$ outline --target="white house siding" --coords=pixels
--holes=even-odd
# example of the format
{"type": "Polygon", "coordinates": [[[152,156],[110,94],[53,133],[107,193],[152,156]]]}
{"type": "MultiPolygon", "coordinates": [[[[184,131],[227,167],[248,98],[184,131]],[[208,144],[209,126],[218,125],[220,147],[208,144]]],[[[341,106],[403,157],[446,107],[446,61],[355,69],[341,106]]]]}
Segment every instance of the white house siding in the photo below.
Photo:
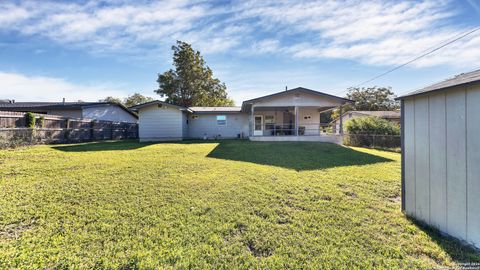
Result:
{"type": "MultiPolygon", "coordinates": [[[[319,135],[320,113],[319,108],[307,107],[299,107],[299,115],[298,119],[299,123],[298,127],[305,127],[305,135],[319,135]]],[[[286,109],[279,108],[270,110],[266,110],[265,108],[260,109],[262,110],[257,109],[254,113],[254,115],[258,115],[269,116],[274,116],[275,125],[281,125],[285,124],[283,115],[286,109]]],[[[271,130],[265,130],[264,133],[265,136],[270,136],[272,132],[271,130]]],[[[289,109],[292,114],[294,113],[293,109],[289,109]]],[[[293,121],[295,121],[295,117],[293,114],[293,121]]]]}
{"type": "Polygon", "coordinates": [[[140,141],[150,141],[173,140],[181,140],[183,137],[183,124],[182,118],[183,113],[178,108],[172,107],[165,107],[159,108],[156,104],[154,105],[139,109],[139,135],[140,141]]]}
{"type": "Polygon", "coordinates": [[[305,127],[305,135],[319,135],[320,119],[320,113],[318,109],[319,108],[311,108],[307,107],[305,108],[299,108],[299,125],[297,126],[301,126],[305,127]]]}
{"type": "Polygon", "coordinates": [[[117,105],[100,105],[98,106],[84,107],[83,110],[82,117],[84,118],[100,120],[108,121],[136,123],[137,119],[131,114],[126,111],[122,108],[117,105]]]}
{"type": "Polygon", "coordinates": [[[217,112],[213,113],[208,113],[194,114],[189,117],[188,137],[193,138],[203,138],[205,134],[208,138],[212,138],[220,135],[221,138],[237,138],[238,134],[243,134],[244,136],[248,136],[248,115],[243,113],[228,113],[217,112]],[[225,126],[221,126],[217,124],[216,117],[218,115],[226,115],[227,122],[225,126]]]}
{"type": "MultiPolygon", "coordinates": [[[[262,115],[264,118],[264,129],[265,129],[265,116],[273,116],[274,118],[275,126],[282,126],[288,123],[284,123],[284,119],[283,115],[286,110],[285,108],[272,109],[265,110],[267,109],[262,108],[262,110],[258,110],[254,112],[254,115],[262,115]]],[[[264,130],[263,134],[265,136],[271,136],[273,131],[272,130],[264,130]]],[[[249,131],[248,126],[245,134],[249,135],[249,131]]],[[[247,115],[247,120],[248,121],[248,117],[251,115],[247,115]]],[[[247,122],[247,126],[250,123],[248,122],[247,122]]],[[[290,109],[292,113],[294,111],[290,109]]]]}
{"type": "Polygon", "coordinates": [[[188,113],[186,112],[182,112],[182,136],[183,138],[187,138],[188,136],[189,121],[188,117],[188,113]]]}
{"type": "Polygon", "coordinates": [[[480,247],[480,113],[480,84],[474,86],[458,87],[444,91],[439,91],[414,97],[407,97],[404,101],[404,166],[405,210],[407,214],[427,223],[451,235],[480,247]]]}
{"type": "Polygon", "coordinates": [[[296,106],[301,106],[324,107],[334,107],[342,105],[337,99],[326,96],[319,96],[311,93],[303,92],[299,93],[295,92],[293,93],[289,93],[284,95],[280,95],[264,99],[264,100],[255,101],[254,107],[276,107],[283,106],[287,107],[296,106]]]}

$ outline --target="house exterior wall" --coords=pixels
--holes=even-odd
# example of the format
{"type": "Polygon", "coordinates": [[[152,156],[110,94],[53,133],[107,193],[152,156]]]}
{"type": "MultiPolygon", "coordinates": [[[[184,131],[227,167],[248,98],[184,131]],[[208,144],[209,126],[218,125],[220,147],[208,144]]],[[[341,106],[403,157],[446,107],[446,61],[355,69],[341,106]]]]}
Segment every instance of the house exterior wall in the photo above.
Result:
{"type": "Polygon", "coordinates": [[[242,113],[231,113],[213,112],[211,113],[205,113],[193,114],[189,116],[189,120],[188,135],[189,138],[203,138],[205,134],[209,138],[213,138],[220,135],[220,138],[237,138],[239,133],[246,137],[248,136],[249,129],[248,125],[249,121],[248,118],[248,114],[242,113]],[[217,124],[217,120],[216,119],[217,115],[226,115],[226,125],[222,126],[217,124]]]}
{"type": "Polygon", "coordinates": [[[174,140],[179,140],[183,139],[183,131],[184,133],[183,124],[183,112],[177,108],[173,107],[164,106],[160,108],[155,103],[154,105],[139,109],[139,137],[140,141],[151,141],[174,140]]]}
{"type": "Polygon", "coordinates": [[[299,108],[299,122],[298,126],[301,127],[305,127],[305,135],[319,135],[320,127],[320,113],[317,108],[308,108],[310,107],[302,108],[303,107],[299,108]]]}
{"type": "Polygon", "coordinates": [[[480,83],[464,86],[460,86],[444,91],[440,91],[413,97],[407,97],[404,101],[404,147],[403,151],[404,159],[403,173],[405,205],[404,209],[406,214],[433,226],[446,233],[480,247],[480,171],[480,105],[480,83]]]}
{"type": "Polygon", "coordinates": [[[187,138],[188,136],[189,123],[188,114],[187,112],[182,112],[182,136],[183,138],[187,138]]]}
{"type": "MultiPolygon", "coordinates": [[[[320,113],[318,108],[308,107],[299,107],[299,112],[298,110],[299,118],[298,116],[299,127],[305,127],[305,135],[319,135],[320,117],[320,113]]],[[[284,125],[284,113],[286,110],[285,108],[281,108],[269,110],[265,110],[263,107],[262,110],[254,111],[254,115],[258,115],[267,116],[274,116],[275,126],[284,125]]],[[[271,130],[264,130],[264,136],[269,136],[273,135],[271,130]]],[[[294,114],[294,109],[288,110],[293,114],[294,114]]],[[[293,115],[293,121],[295,121],[295,116],[293,115]]],[[[294,127],[294,122],[292,124],[294,127]]]]}
{"type": "MultiPolygon", "coordinates": [[[[287,109],[283,108],[273,109],[265,110],[265,109],[254,111],[254,115],[262,115],[264,118],[264,125],[265,127],[265,120],[265,116],[273,116],[274,118],[275,126],[279,126],[284,127],[284,116],[283,116],[287,109]]],[[[273,132],[272,130],[267,130],[266,131],[264,126],[263,137],[264,136],[271,136],[273,132]]],[[[288,110],[293,113],[292,109],[288,110]]],[[[248,125],[247,128],[248,130],[248,125]]]]}
{"type": "Polygon", "coordinates": [[[125,122],[136,123],[138,119],[117,105],[103,105],[88,107],[84,107],[81,117],[91,119],[120,122],[125,122]]]}
{"type": "Polygon", "coordinates": [[[327,96],[323,97],[314,94],[303,92],[298,93],[294,92],[267,98],[263,100],[255,101],[254,107],[278,107],[285,106],[283,107],[294,106],[331,107],[336,107],[342,104],[333,98],[327,96]]]}

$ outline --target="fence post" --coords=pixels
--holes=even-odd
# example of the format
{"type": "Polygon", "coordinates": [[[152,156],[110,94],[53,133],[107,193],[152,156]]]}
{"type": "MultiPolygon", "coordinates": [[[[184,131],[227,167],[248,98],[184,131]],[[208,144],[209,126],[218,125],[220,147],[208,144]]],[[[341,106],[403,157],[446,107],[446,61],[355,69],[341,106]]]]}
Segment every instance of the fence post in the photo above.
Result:
{"type": "Polygon", "coordinates": [[[94,120],[91,120],[90,127],[90,140],[92,140],[93,142],[94,138],[94,124],[95,126],[94,120]]]}
{"type": "Polygon", "coordinates": [[[113,122],[110,122],[110,131],[111,131],[110,135],[110,139],[113,140],[114,131],[113,128],[113,122]]]}

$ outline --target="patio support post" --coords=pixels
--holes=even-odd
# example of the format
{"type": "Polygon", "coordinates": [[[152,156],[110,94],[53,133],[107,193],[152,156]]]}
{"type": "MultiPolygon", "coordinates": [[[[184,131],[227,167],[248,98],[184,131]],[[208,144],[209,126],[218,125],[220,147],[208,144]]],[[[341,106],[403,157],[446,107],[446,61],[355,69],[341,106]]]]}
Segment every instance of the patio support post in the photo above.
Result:
{"type": "Polygon", "coordinates": [[[295,128],[295,136],[298,136],[298,113],[299,109],[298,111],[298,106],[295,106],[295,126],[294,124],[295,128]]]}
{"type": "Polygon", "coordinates": [[[250,124],[250,136],[253,136],[254,134],[254,124],[255,126],[254,119],[254,107],[252,103],[251,109],[250,124]]]}
{"type": "Polygon", "coordinates": [[[340,114],[339,121],[339,134],[342,135],[343,135],[343,107],[342,104],[339,108],[339,116],[340,114]]]}

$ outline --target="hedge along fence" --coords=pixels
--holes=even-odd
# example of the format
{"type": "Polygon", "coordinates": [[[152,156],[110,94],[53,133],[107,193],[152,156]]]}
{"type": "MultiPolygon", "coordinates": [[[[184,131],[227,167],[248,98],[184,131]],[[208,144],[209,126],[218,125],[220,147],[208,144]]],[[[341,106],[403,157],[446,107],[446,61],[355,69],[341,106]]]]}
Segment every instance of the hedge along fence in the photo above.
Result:
{"type": "Polygon", "coordinates": [[[345,127],[347,132],[344,136],[344,144],[347,145],[354,146],[386,148],[398,148],[401,146],[400,127],[397,123],[391,122],[381,118],[372,116],[362,117],[352,119],[346,122],[345,127]]]}
{"type": "Polygon", "coordinates": [[[0,111],[0,147],[10,147],[19,145],[23,145],[47,143],[64,143],[101,140],[138,139],[138,124],[134,123],[103,121],[99,121],[88,119],[75,119],[58,116],[25,113],[0,111]],[[35,121],[32,121],[32,114],[35,121]],[[34,128],[29,128],[29,124],[34,128]]]}

